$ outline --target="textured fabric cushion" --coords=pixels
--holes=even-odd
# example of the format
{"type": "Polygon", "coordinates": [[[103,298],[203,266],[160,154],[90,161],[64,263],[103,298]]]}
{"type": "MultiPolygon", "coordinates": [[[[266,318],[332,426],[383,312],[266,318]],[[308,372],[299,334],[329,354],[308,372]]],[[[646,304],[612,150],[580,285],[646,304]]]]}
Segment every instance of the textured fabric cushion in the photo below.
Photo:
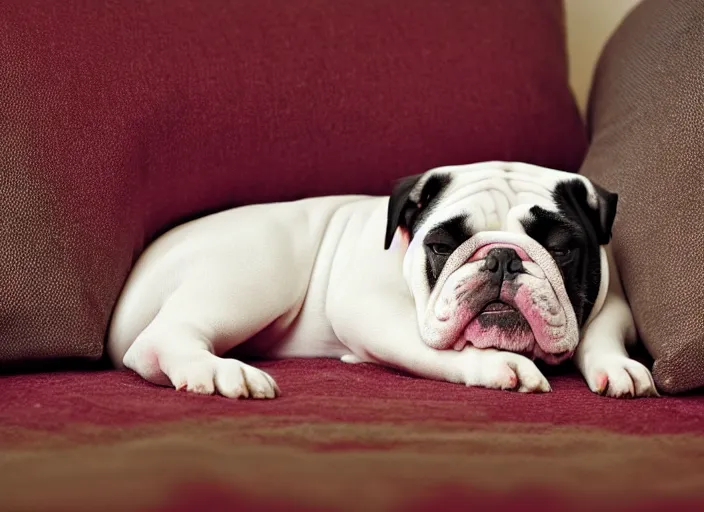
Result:
{"type": "Polygon", "coordinates": [[[658,387],[667,392],[685,391],[704,385],[704,296],[700,273],[704,266],[704,81],[704,9],[698,0],[647,0],[633,11],[607,44],[598,66],[590,102],[590,127],[592,143],[581,172],[621,195],[614,231],[614,251],[641,338],[654,359],[653,374],[658,387]]]}
{"type": "Polygon", "coordinates": [[[493,159],[520,160],[577,171],[587,140],[567,84],[561,1],[473,0],[419,0],[398,3],[369,0],[181,0],[127,1],[96,4],[75,0],[4,0],[0,5],[0,200],[0,360],[54,356],[100,356],[111,310],[133,261],[156,234],[193,216],[242,204],[338,193],[388,193],[393,179],[438,165],[493,159]]]}
{"type": "Polygon", "coordinates": [[[692,512],[704,510],[704,396],[668,397],[657,400],[615,400],[591,393],[579,374],[558,369],[550,377],[553,393],[529,394],[498,391],[410,377],[372,365],[350,365],[331,360],[291,360],[260,363],[282,387],[283,395],[276,400],[233,400],[218,396],[204,396],[151,385],[132,371],[70,372],[0,377],[0,508],[4,511],[80,512],[145,511],[330,512],[334,511],[445,512],[486,511],[545,512],[692,512]]]}

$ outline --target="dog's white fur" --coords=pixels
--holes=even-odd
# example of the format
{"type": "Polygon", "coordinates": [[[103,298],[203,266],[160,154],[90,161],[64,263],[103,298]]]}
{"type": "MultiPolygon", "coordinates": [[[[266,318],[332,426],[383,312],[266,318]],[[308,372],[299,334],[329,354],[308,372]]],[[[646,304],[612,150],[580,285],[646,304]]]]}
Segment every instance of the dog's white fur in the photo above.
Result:
{"type": "MultiPolygon", "coordinates": [[[[151,382],[199,393],[219,393],[228,397],[274,398],[280,390],[267,373],[224,355],[234,349],[240,354],[269,358],[332,357],[348,362],[371,362],[403,370],[421,377],[475,386],[533,392],[551,390],[547,380],[532,361],[519,354],[469,346],[460,351],[432,349],[421,339],[414,297],[404,276],[404,258],[407,246],[397,242],[389,251],[383,247],[389,197],[339,196],[236,208],[184,224],[161,236],[143,253],[128,279],[113,316],[108,337],[108,352],[115,365],[128,367],[151,382]]],[[[635,326],[610,255],[607,287],[584,329],[573,359],[593,391],[617,397],[657,395],[649,370],[627,356],[626,343],[635,341],[635,326]]],[[[530,165],[531,173],[541,169],[530,165]]]]}

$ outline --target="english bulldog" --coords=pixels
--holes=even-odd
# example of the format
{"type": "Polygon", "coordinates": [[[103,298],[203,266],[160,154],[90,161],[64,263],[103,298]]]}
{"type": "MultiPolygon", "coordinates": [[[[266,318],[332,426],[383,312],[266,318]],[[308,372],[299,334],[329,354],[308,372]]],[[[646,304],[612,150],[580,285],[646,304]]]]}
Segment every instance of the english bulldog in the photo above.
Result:
{"type": "Polygon", "coordinates": [[[111,321],[107,348],[114,365],[131,369],[150,382],[191,392],[237,398],[274,398],[281,393],[270,375],[236,358],[338,358],[347,363],[376,363],[421,377],[465,385],[526,392],[551,392],[551,387],[534,360],[556,365],[572,357],[593,392],[615,397],[658,396],[649,369],[629,357],[626,344],[634,342],[637,332],[608,247],[618,198],[582,176],[519,162],[485,162],[436,168],[398,182],[390,197],[334,196],[240,207],[194,220],[169,231],[152,243],[138,260],[123,289],[111,321]]]}

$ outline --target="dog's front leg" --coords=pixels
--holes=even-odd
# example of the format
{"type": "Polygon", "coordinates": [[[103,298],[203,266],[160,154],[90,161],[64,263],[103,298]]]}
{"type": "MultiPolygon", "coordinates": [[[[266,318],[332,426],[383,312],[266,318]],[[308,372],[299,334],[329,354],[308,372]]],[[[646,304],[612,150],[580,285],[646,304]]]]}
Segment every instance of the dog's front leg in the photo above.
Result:
{"type": "Polygon", "coordinates": [[[583,331],[582,338],[575,352],[574,361],[584,377],[588,385],[593,392],[613,397],[636,397],[659,396],[650,372],[645,366],[629,357],[626,345],[636,341],[636,331],[632,314],[624,295],[619,276],[611,255],[607,249],[609,268],[609,287],[606,298],[601,310],[583,331]]]}
{"type": "Polygon", "coordinates": [[[378,289],[371,293],[353,294],[356,299],[353,304],[348,302],[333,312],[331,320],[336,333],[355,356],[344,358],[349,361],[367,361],[402,370],[419,377],[488,388],[512,390],[523,392],[550,392],[549,383],[532,361],[521,355],[492,349],[479,349],[469,346],[460,351],[433,349],[425,344],[420,337],[412,299],[406,295],[378,289]]]}

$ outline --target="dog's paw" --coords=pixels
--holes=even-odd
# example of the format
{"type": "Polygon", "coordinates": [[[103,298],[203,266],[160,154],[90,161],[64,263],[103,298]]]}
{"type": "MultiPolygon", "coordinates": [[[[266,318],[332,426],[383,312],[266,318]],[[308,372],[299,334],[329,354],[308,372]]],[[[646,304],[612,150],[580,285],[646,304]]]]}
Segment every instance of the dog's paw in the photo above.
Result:
{"type": "Polygon", "coordinates": [[[208,353],[205,357],[187,361],[170,371],[169,376],[173,385],[176,389],[203,394],[212,394],[216,392],[230,398],[272,399],[280,394],[279,389],[272,377],[258,369],[234,359],[223,359],[208,353]]]}
{"type": "MultiPolygon", "coordinates": [[[[498,351],[493,349],[481,350],[481,356],[477,364],[471,365],[465,372],[465,381],[468,386],[480,386],[494,389],[511,390],[526,393],[537,393],[550,392],[551,388],[546,378],[532,361],[522,355],[509,352],[498,351]]],[[[471,348],[469,350],[480,350],[471,348]]]]}
{"type": "Polygon", "coordinates": [[[234,359],[227,359],[218,357],[208,351],[198,349],[175,352],[151,349],[151,357],[137,357],[140,355],[145,356],[145,352],[135,355],[128,352],[125,358],[125,365],[152,382],[163,385],[171,384],[175,389],[194,393],[211,395],[217,393],[230,398],[241,398],[270,399],[280,395],[280,390],[271,376],[258,369],[234,359]],[[165,375],[169,380],[156,378],[157,374],[165,375]]]}
{"type": "Polygon", "coordinates": [[[593,354],[585,358],[585,368],[583,373],[589,387],[592,391],[598,394],[616,398],[651,397],[659,396],[650,371],[641,363],[620,354],[593,354]]]}

